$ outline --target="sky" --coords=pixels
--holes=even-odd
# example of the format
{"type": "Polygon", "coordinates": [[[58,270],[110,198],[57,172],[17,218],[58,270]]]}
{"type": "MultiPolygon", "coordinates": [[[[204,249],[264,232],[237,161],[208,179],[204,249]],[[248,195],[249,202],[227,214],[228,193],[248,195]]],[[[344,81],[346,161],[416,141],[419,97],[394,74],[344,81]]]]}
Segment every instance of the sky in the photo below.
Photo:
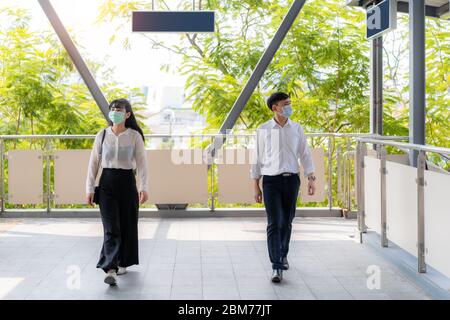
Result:
{"type": "MultiPolygon", "coordinates": [[[[179,58],[165,50],[151,50],[149,43],[141,34],[131,32],[131,22],[129,29],[119,31],[130,36],[131,51],[124,49],[120,41],[110,44],[109,39],[115,32],[115,27],[106,23],[94,24],[98,14],[98,8],[102,0],[51,0],[52,4],[63,23],[71,35],[76,37],[77,42],[83,47],[79,50],[84,54],[88,54],[88,58],[98,61],[106,61],[106,65],[115,69],[113,75],[116,81],[131,87],[172,85],[179,86],[184,86],[184,78],[177,74],[169,74],[160,71],[160,66],[165,63],[179,65],[179,58]]],[[[4,5],[27,8],[33,17],[31,24],[32,28],[38,30],[46,29],[53,30],[47,18],[36,0],[1,0],[4,5]]],[[[170,41],[177,41],[177,35],[166,35],[170,41]]]]}

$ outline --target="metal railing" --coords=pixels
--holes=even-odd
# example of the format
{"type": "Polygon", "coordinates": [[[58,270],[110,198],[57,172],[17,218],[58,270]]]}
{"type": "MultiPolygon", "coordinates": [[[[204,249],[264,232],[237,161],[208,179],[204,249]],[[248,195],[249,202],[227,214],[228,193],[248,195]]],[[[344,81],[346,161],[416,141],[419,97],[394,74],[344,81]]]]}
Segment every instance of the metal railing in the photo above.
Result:
{"type": "MultiPolygon", "coordinates": [[[[378,139],[393,140],[404,140],[408,137],[388,137],[377,135],[358,133],[307,133],[306,135],[309,139],[320,138],[324,138],[324,141],[320,141],[319,146],[326,147],[327,161],[326,179],[327,191],[328,209],[331,210],[337,199],[333,199],[333,154],[335,154],[337,174],[336,174],[338,190],[336,194],[339,201],[340,196],[339,191],[341,183],[345,182],[347,186],[342,205],[346,210],[351,211],[352,198],[353,194],[350,190],[350,181],[352,181],[354,172],[350,163],[356,144],[357,138],[368,138],[378,141],[378,139]],[[342,146],[334,147],[337,140],[342,139],[346,151],[342,154],[342,146]],[[340,160],[341,156],[344,156],[344,164],[340,160]]],[[[46,211],[50,213],[53,196],[51,190],[51,162],[54,157],[52,154],[53,140],[70,139],[94,139],[96,135],[90,134],[68,135],[52,135],[42,134],[40,135],[0,135],[0,188],[1,212],[5,212],[5,188],[4,163],[6,151],[5,146],[6,141],[17,140],[38,140],[40,139],[45,141],[44,156],[46,174],[45,181],[45,190],[44,194],[46,206],[46,211]]],[[[144,136],[151,141],[155,139],[165,139],[172,140],[176,138],[189,139],[197,138],[203,143],[207,139],[213,142],[216,138],[225,136],[227,139],[225,145],[238,139],[244,138],[244,145],[248,146],[251,139],[255,138],[255,134],[238,133],[236,134],[173,134],[169,135],[165,134],[145,134],[144,136]]],[[[211,170],[210,210],[214,212],[216,195],[213,190],[213,185],[215,181],[214,170],[211,170]]],[[[173,148],[173,144],[169,144],[169,148],[173,148]]]]}
{"type": "Polygon", "coordinates": [[[450,156],[450,149],[446,148],[424,145],[391,141],[384,139],[373,139],[366,137],[357,138],[356,156],[357,164],[356,168],[357,182],[357,198],[358,208],[357,215],[360,238],[361,243],[363,239],[363,234],[368,230],[365,221],[366,211],[364,198],[365,192],[364,187],[365,183],[364,166],[365,168],[364,159],[367,153],[366,143],[377,145],[377,156],[380,160],[381,218],[380,224],[381,229],[380,236],[382,248],[388,246],[387,230],[386,201],[386,177],[387,173],[386,166],[386,146],[395,147],[402,150],[414,150],[418,151],[417,162],[417,178],[416,176],[418,204],[417,205],[417,223],[418,221],[417,239],[418,273],[426,273],[425,252],[425,207],[424,194],[425,180],[424,178],[426,166],[426,153],[434,153],[445,156],[450,156]]]}

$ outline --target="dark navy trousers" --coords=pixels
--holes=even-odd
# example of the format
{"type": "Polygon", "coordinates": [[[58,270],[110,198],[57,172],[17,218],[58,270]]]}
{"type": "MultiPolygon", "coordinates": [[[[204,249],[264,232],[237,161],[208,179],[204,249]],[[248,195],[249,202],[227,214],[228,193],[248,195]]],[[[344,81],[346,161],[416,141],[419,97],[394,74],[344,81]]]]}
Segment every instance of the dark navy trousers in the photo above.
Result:
{"type": "Polygon", "coordinates": [[[137,189],[135,176],[133,170],[123,169],[104,168],[99,182],[99,205],[104,232],[104,239],[97,267],[102,269],[106,272],[111,269],[118,270],[118,267],[127,267],[135,264],[139,264],[138,251],[138,224],[139,198],[137,189]]]}
{"type": "Polygon", "coordinates": [[[290,176],[277,175],[273,176],[264,175],[262,183],[263,191],[263,197],[266,210],[268,223],[267,228],[267,239],[269,255],[273,269],[282,269],[282,259],[287,256],[289,249],[289,245],[292,227],[292,222],[295,216],[296,204],[300,186],[300,179],[298,173],[290,176]]]}

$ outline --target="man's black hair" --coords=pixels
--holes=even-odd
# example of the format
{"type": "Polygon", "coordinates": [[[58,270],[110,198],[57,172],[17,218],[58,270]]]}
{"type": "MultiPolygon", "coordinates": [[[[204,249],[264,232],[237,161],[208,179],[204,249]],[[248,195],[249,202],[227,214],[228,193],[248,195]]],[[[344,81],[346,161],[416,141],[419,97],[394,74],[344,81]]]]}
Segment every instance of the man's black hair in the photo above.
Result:
{"type": "Polygon", "coordinates": [[[289,96],[287,93],[281,92],[274,92],[267,100],[267,105],[272,112],[272,106],[280,101],[285,100],[289,98],[289,96]]]}

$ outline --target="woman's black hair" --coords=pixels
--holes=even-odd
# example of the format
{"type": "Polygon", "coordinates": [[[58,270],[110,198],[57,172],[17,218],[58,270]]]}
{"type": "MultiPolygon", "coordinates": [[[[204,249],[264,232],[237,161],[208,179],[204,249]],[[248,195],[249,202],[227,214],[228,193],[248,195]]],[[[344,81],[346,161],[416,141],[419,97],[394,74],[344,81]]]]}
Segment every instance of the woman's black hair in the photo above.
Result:
{"type": "MultiPolygon", "coordinates": [[[[109,106],[109,109],[114,108],[125,108],[126,112],[130,112],[131,113],[130,117],[125,120],[125,127],[127,128],[131,128],[139,132],[145,142],[145,140],[144,135],[142,130],[139,126],[132,110],[131,103],[126,99],[121,98],[123,99],[117,99],[112,101],[109,106]]],[[[109,123],[112,124],[112,122],[109,123]]]]}

